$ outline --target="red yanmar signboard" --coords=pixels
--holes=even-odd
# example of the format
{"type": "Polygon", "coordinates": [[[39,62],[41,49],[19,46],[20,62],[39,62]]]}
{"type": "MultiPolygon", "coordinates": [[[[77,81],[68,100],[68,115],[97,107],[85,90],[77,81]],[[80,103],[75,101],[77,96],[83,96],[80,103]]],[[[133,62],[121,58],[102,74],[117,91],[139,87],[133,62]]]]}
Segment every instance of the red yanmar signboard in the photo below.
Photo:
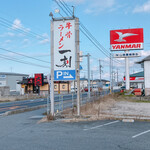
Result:
{"type": "Polygon", "coordinates": [[[35,86],[42,86],[43,84],[43,74],[35,74],[34,83],[35,86]]]}
{"type": "Polygon", "coordinates": [[[133,29],[127,29],[115,30],[111,30],[110,33],[110,47],[112,51],[125,50],[136,50],[143,49],[143,44],[144,40],[143,35],[143,28],[137,28],[133,29]]]}

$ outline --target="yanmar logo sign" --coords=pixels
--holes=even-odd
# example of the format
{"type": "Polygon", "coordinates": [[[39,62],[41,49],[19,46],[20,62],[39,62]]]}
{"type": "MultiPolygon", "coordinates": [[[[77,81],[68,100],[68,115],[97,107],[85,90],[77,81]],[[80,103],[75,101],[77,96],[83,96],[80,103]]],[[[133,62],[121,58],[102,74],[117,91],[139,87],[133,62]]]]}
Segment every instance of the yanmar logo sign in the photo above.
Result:
{"type": "Polygon", "coordinates": [[[138,28],[136,29],[131,29],[115,30],[111,30],[110,33],[110,40],[111,50],[134,50],[143,49],[143,41],[144,43],[143,34],[143,28],[138,28]]]}

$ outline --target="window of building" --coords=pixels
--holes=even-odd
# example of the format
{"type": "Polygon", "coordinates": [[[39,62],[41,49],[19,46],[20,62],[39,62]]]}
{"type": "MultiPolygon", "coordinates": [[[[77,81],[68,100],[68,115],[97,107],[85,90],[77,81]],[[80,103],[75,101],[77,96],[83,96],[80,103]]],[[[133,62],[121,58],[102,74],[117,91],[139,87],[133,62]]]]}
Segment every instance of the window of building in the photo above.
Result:
{"type": "Polygon", "coordinates": [[[57,85],[54,85],[54,89],[57,89],[57,85]]]}
{"type": "Polygon", "coordinates": [[[65,89],[65,85],[62,85],[62,89],[65,89]]]}

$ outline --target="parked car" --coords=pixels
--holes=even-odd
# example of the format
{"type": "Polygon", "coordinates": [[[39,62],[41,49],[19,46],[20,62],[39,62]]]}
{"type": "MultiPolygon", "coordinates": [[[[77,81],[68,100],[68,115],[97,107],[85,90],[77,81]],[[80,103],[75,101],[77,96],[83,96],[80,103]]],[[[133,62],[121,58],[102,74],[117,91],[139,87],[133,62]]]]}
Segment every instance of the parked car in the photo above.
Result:
{"type": "Polygon", "coordinates": [[[71,92],[73,93],[74,91],[76,93],[77,92],[77,88],[71,88],[71,92]]]}
{"type": "Polygon", "coordinates": [[[126,88],[126,86],[122,86],[121,89],[121,90],[125,90],[126,88]]]}
{"type": "MultiPolygon", "coordinates": [[[[84,87],[86,88],[82,89],[81,93],[82,92],[88,92],[88,87],[84,87]]],[[[92,88],[90,88],[90,91],[92,91],[92,88]]]]}

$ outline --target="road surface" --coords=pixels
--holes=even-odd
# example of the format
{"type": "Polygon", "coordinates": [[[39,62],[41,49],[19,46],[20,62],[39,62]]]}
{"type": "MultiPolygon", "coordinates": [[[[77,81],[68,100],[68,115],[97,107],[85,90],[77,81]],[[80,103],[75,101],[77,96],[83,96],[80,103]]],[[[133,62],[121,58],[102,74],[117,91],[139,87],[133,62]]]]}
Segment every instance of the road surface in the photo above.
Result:
{"type": "Polygon", "coordinates": [[[124,122],[116,120],[90,121],[90,122],[66,123],[60,121],[62,120],[58,120],[46,123],[37,123],[42,113],[46,111],[46,108],[37,110],[8,116],[0,116],[0,149],[3,150],[150,150],[150,122],[124,122]]]}

